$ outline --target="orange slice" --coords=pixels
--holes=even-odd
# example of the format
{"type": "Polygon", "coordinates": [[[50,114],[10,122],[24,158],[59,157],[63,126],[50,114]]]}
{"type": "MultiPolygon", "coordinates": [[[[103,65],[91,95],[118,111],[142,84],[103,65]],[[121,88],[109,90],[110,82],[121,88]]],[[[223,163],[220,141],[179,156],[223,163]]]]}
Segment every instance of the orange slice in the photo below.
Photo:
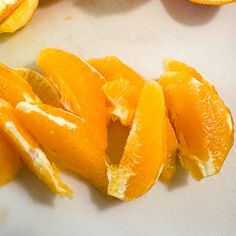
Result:
{"type": "Polygon", "coordinates": [[[14,11],[23,1],[24,0],[1,0],[0,3],[0,23],[14,11]]]}
{"type": "Polygon", "coordinates": [[[71,197],[73,192],[62,182],[58,176],[57,172],[53,165],[52,166],[43,152],[35,141],[30,135],[21,125],[14,115],[14,111],[12,107],[7,102],[0,98],[0,131],[7,140],[15,149],[20,155],[23,160],[30,169],[43,181],[47,184],[52,191],[57,193],[62,196],[66,196],[71,197]]]}
{"type": "Polygon", "coordinates": [[[198,180],[211,175],[217,174],[220,170],[226,157],[232,146],[233,142],[233,133],[234,133],[232,116],[230,112],[216,92],[212,85],[209,85],[207,81],[202,79],[202,81],[196,79],[190,74],[186,72],[166,72],[161,76],[160,83],[164,90],[166,101],[170,114],[172,123],[174,126],[177,137],[179,141],[180,160],[184,167],[189,170],[194,177],[198,180]]]}
{"type": "Polygon", "coordinates": [[[19,69],[15,69],[15,72],[23,78],[29,83],[32,88],[34,92],[40,99],[43,103],[57,107],[61,107],[60,100],[60,94],[51,82],[50,80],[49,80],[44,76],[38,72],[34,70],[26,68],[17,68],[19,69]]]}
{"type": "Polygon", "coordinates": [[[0,186],[6,184],[12,180],[16,175],[20,169],[21,167],[21,163],[18,154],[12,148],[10,145],[5,139],[1,133],[0,134],[0,186]]]}
{"type": "Polygon", "coordinates": [[[64,166],[80,175],[91,182],[99,189],[104,192],[107,190],[107,171],[106,156],[103,150],[95,145],[91,136],[87,131],[86,123],[79,117],[61,109],[42,104],[43,105],[33,105],[26,102],[22,102],[17,105],[17,113],[19,118],[25,125],[39,143],[50,151],[54,153],[64,166]]]}
{"type": "Polygon", "coordinates": [[[167,156],[166,143],[166,125],[165,104],[164,97],[161,86],[156,82],[147,82],[142,91],[133,123],[125,148],[122,158],[118,166],[114,165],[111,165],[108,170],[109,185],[108,186],[108,194],[125,201],[131,200],[140,196],[149,190],[156,181],[161,173],[167,156]]]}
{"type": "Polygon", "coordinates": [[[31,87],[23,78],[18,75],[11,69],[1,64],[0,65],[0,97],[4,99],[9,102],[12,106],[16,106],[20,101],[37,102],[36,103],[40,102],[40,100],[34,93],[31,87]]]}
{"type": "Polygon", "coordinates": [[[234,0],[189,0],[192,2],[204,5],[222,5],[232,3],[236,1],[234,0]]]}
{"type": "Polygon", "coordinates": [[[176,171],[176,159],[177,155],[178,143],[175,133],[168,117],[166,119],[166,124],[167,142],[167,159],[164,166],[163,170],[161,174],[160,179],[163,183],[168,183],[173,177],[176,171]]]}
{"type": "Polygon", "coordinates": [[[144,79],[140,75],[114,56],[106,56],[108,57],[97,59],[90,59],[88,62],[100,72],[105,78],[108,82],[103,86],[103,90],[108,100],[111,102],[112,106],[110,109],[111,115],[112,113],[113,120],[119,119],[123,125],[132,125],[132,123],[142,89],[144,85],[144,79]]]}
{"type": "Polygon", "coordinates": [[[68,110],[84,118],[91,136],[95,141],[104,151],[107,147],[107,110],[105,101],[105,97],[101,89],[101,88],[105,81],[102,75],[100,74],[86,62],[76,56],[58,49],[44,49],[39,53],[37,61],[40,66],[59,91],[61,95],[61,104],[68,110]]]}
{"type": "Polygon", "coordinates": [[[39,0],[24,0],[19,7],[12,12],[7,18],[0,23],[0,33],[6,32],[7,33],[12,33],[21,28],[25,26],[31,19],[37,8],[39,0]]]}

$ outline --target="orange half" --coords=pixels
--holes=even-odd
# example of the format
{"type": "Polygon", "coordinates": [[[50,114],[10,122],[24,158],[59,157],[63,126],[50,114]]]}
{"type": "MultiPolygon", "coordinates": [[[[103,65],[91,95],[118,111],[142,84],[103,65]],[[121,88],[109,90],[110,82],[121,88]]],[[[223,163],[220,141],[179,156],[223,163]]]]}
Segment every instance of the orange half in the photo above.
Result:
{"type": "Polygon", "coordinates": [[[236,1],[234,0],[189,0],[192,2],[204,5],[222,5],[232,3],[236,1]]]}

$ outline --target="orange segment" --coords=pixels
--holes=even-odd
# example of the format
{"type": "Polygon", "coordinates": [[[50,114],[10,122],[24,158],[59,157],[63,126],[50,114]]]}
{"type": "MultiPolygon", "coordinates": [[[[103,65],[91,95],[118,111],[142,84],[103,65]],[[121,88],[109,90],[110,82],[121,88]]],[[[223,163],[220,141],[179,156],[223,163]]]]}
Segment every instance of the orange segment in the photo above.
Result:
{"type": "Polygon", "coordinates": [[[140,75],[118,59],[117,57],[113,56],[109,56],[104,58],[96,59],[90,59],[88,62],[100,72],[105,78],[108,82],[103,86],[103,90],[107,98],[112,104],[111,111],[114,120],[119,119],[123,125],[131,125],[133,120],[134,116],[142,89],[144,85],[144,79],[140,75]]]}
{"type": "Polygon", "coordinates": [[[236,1],[234,0],[189,0],[192,2],[205,5],[222,5],[232,3],[236,1]]]}
{"type": "Polygon", "coordinates": [[[188,65],[183,62],[174,59],[168,58],[170,59],[165,59],[163,63],[165,72],[169,72],[174,71],[179,72],[183,71],[189,74],[196,79],[203,83],[207,82],[206,81],[203,77],[197,70],[192,67],[188,65]]]}
{"type": "Polygon", "coordinates": [[[219,172],[227,155],[233,144],[233,120],[230,112],[216,92],[213,86],[209,85],[205,79],[203,83],[188,73],[184,72],[166,72],[161,77],[160,82],[164,90],[166,101],[179,143],[180,159],[185,168],[189,170],[194,177],[199,180],[205,177],[213,175],[219,172]]]}
{"type": "Polygon", "coordinates": [[[121,160],[119,166],[113,165],[109,167],[108,174],[109,181],[108,190],[108,194],[125,201],[131,200],[140,196],[149,190],[156,181],[161,173],[167,156],[166,143],[166,127],[165,102],[161,86],[156,82],[147,82],[144,87],[141,94],[137,109],[132,127],[126,143],[124,152],[121,160]]]}
{"type": "Polygon", "coordinates": [[[16,106],[20,101],[37,102],[40,102],[39,98],[35,95],[30,86],[23,78],[18,75],[11,69],[1,64],[0,65],[0,97],[9,102],[12,106],[16,106]]]}
{"type": "Polygon", "coordinates": [[[101,146],[104,151],[107,147],[107,112],[106,108],[105,97],[101,89],[101,88],[105,81],[102,75],[100,74],[86,62],[80,58],[64,51],[55,49],[44,49],[39,54],[37,62],[49,78],[57,88],[61,95],[61,104],[68,110],[84,118],[90,135],[95,139],[96,143],[101,146]]]}
{"type": "Polygon", "coordinates": [[[0,33],[12,33],[21,28],[25,26],[31,19],[33,15],[37,8],[39,0],[24,0],[19,7],[12,12],[7,18],[0,23],[0,33]]]}
{"type": "Polygon", "coordinates": [[[20,155],[23,160],[34,173],[43,181],[49,186],[51,190],[57,193],[62,196],[66,196],[71,197],[73,192],[64,184],[62,182],[58,176],[57,172],[53,165],[52,166],[43,152],[35,141],[30,135],[21,125],[14,115],[14,111],[12,107],[4,100],[0,99],[0,131],[7,140],[16,150],[20,155]]]}
{"type": "Polygon", "coordinates": [[[0,23],[14,11],[23,1],[24,0],[13,0],[11,1],[7,0],[1,0],[0,3],[0,23]]]}
{"type": "Polygon", "coordinates": [[[16,175],[20,169],[21,167],[21,163],[18,154],[12,148],[10,145],[5,139],[1,133],[0,134],[0,186],[6,184],[12,180],[16,175]]]}
{"type": "Polygon", "coordinates": [[[66,111],[46,105],[34,105],[24,102],[20,102],[16,108],[18,116],[39,143],[50,151],[54,153],[62,163],[65,166],[69,169],[79,174],[92,183],[99,189],[105,193],[107,186],[107,171],[106,156],[103,150],[95,145],[91,136],[87,131],[85,122],[79,117],[66,111]]]}
{"type": "Polygon", "coordinates": [[[167,159],[164,166],[163,170],[161,174],[160,179],[163,183],[168,183],[173,177],[175,173],[176,169],[176,157],[178,146],[178,142],[175,133],[168,117],[166,119],[166,125],[167,143],[167,159]]]}
{"type": "Polygon", "coordinates": [[[61,107],[60,100],[60,95],[56,88],[54,86],[47,78],[38,72],[34,70],[26,68],[17,68],[19,69],[15,69],[15,72],[29,83],[33,90],[36,95],[40,98],[43,103],[57,107],[61,107]]]}

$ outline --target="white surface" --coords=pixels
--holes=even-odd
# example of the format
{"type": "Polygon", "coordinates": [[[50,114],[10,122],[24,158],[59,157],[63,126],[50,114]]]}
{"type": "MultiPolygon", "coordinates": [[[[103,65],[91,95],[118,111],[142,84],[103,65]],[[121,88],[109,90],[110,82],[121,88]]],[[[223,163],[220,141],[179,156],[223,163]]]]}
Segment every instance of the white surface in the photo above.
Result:
{"type": "MultiPolygon", "coordinates": [[[[227,105],[231,107],[234,117],[236,113],[236,4],[217,8],[194,5],[183,0],[67,0],[57,1],[41,0],[41,5],[31,23],[23,30],[12,36],[0,36],[0,62],[15,66],[32,65],[39,49],[46,47],[57,47],[69,50],[85,58],[103,56],[109,54],[116,54],[141,73],[148,79],[158,77],[161,72],[161,62],[164,57],[172,57],[180,59],[193,65],[215,84],[227,105]]],[[[17,179],[7,186],[0,189],[0,236],[8,236],[95,235],[198,235],[236,235],[236,151],[235,146],[218,176],[206,179],[198,184],[181,172],[177,176],[169,188],[159,183],[147,194],[138,200],[128,203],[108,201],[91,187],[72,177],[64,177],[75,190],[75,196],[72,201],[55,197],[29,172],[23,172],[17,179]]]]}

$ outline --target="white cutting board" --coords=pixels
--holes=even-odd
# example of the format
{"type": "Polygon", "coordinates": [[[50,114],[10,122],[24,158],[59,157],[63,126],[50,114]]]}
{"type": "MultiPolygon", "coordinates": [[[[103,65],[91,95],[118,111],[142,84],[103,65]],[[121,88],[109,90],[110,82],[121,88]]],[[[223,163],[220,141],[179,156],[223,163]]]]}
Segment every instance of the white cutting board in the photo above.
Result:
{"type": "MultiPolygon", "coordinates": [[[[0,35],[0,62],[13,66],[32,66],[39,50],[45,47],[56,47],[68,50],[85,58],[96,57],[113,54],[118,56],[142,74],[145,78],[150,79],[158,77],[162,71],[162,59],[166,57],[173,57],[184,61],[194,66],[216,85],[219,92],[236,117],[236,4],[230,5],[219,8],[194,5],[184,0],[52,0],[41,0],[40,7],[30,24],[24,29],[13,35],[0,35]]],[[[41,183],[28,171],[23,171],[16,180],[4,187],[0,188],[0,236],[49,236],[94,235],[180,235],[207,235],[211,236],[236,235],[236,148],[234,147],[224,165],[223,169],[219,175],[206,179],[199,183],[194,181],[180,170],[170,186],[167,187],[158,182],[149,193],[137,200],[127,203],[108,200],[87,184],[70,176],[63,176],[65,180],[75,191],[75,196],[73,200],[62,199],[51,194],[45,186],[41,183]]]]}

